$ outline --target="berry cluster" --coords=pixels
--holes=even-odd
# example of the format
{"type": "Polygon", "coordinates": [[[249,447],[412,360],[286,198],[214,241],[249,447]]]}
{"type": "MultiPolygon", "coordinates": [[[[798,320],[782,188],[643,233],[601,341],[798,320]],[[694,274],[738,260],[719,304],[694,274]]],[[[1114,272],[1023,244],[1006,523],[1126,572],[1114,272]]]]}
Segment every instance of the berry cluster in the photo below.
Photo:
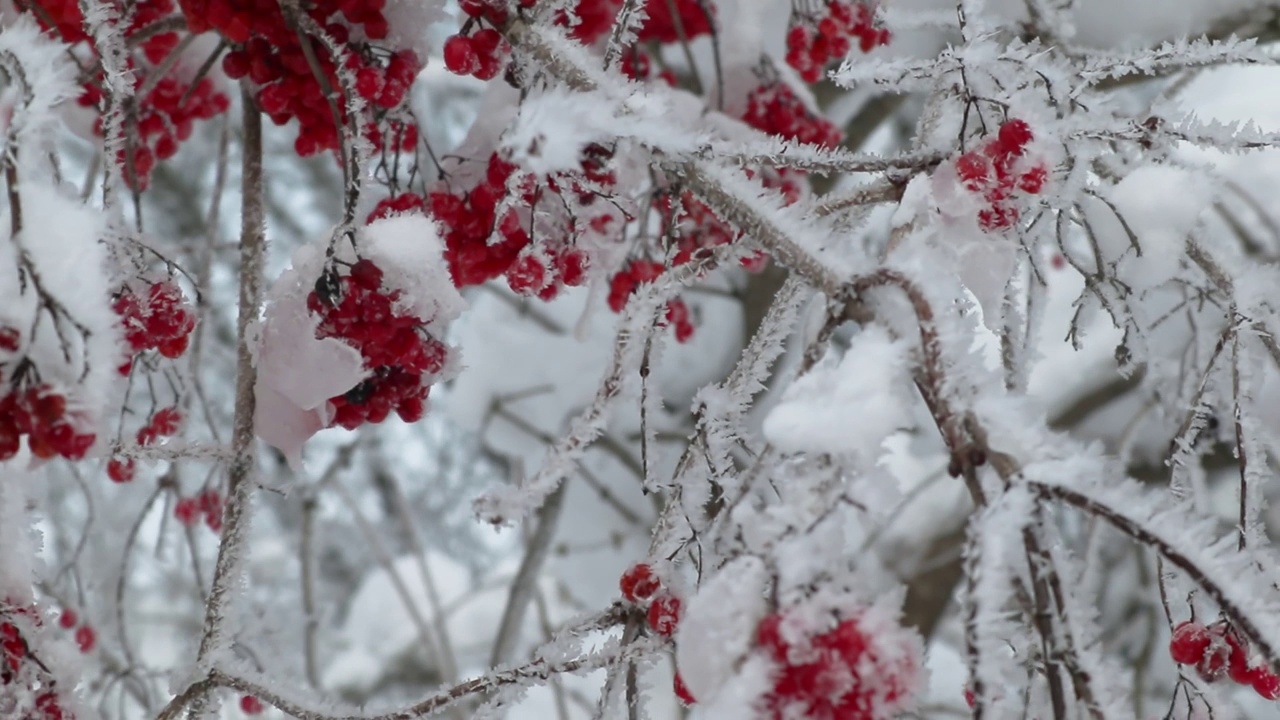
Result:
{"type": "Polygon", "coordinates": [[[150,284],[144,296],[135,293],[127,287],[118,293],[113,301],[113,309],[120,316],[126,340],[130,349],[129,358],[119,368],[121,375],[128,375],[132,368],[134,356],[147,350],[154,349],[167,358],[176,358],[182,355],[188,347],[191,333],[196,326],[196,316],[178,285],[172,279],[150,284]]]}
{"type": "Polygon", "coordinates": [[[874,27],[873,10],[867,3],[851,3],[845,0],[828,0],[819,14],[794,18],[786,39],[787,47],[786,62],[799,73],[806,82],[816,82],[821,79],[824,68],[833,60],[840,60],[848,54],[852,45],[851,38],[857,37],[859,48],[864,54],[891,41],[891,34],[888,29],[874,27]]]}
{"type": "Polygon", "coordinates": [[[481,80],[489,80],[495,77],[503,67],[505,55],[509,52],[509,48],[498,31],[492,28],[483,28],[471,35],[458,34],[450,37],[446,42],[443,49],[443,55],[446,68],[456,74],[475,77],[481,80]]]}
{"type": "MultiPolygon", "coordinates": [[[[447,40],[443,51],[446,67],[456,74],[473,76],[485,81],[495,77],[502,68],[510,49],[496,29],[505,25],[509,18],[507,0],[461,0],[459,5],[468,18],[459,33],[447,40]]],[[[714,32],[715,6],[707,0],[649,0],[642,6],[648,18],[636,32],[637,44],[650,42],[671,43],[692,39],[714,32]]],[[[570,37],[584,45],[592,45],[609,32],[622,4],[620,0],[579,0],[573,8],[557,10],[552,20],[555,24],[568,28],[570,37]]],[[[518,0],[518,9],[527,10],[536,6],[536,0],[518,0]]],[[[648,77],[648,72],[626,71],[629,77],[648,77]]],[[[664,77],[670,75],[670,82],[674,85],[674,76],[665,72],[664,77]]]]}
{"type": "Polygon", "coordinates": [[[334,412],[331,425],[354,429],[365,423],[381,423],[393,410],[406,422],[415,422],[423,416],[430,385],[444,369],[449,359],[449,348],[427,332],[425,325],[429,320],[406,314],[396,308],[402,292],[385,287],[382,270],[371,260],[360,259],[348,267],[346,274],[339,274],[335,266],[330,266],[316,283],[316,289],[307,296],[308,309],[320,319],[316,334],[318,338],[337,338],[359,351],[370,376],[344,394],[329,399],[334,412]]]}
{"type": "MultiPolygon", "coordinates": [[[[175,406],[157,411],[143,427],[138,430],[136,437],[137,444],[144,446],[153,444],[162,437],[172,437],[178,433],[183,419],[180,411],[175,406]]],[[[130,482],[134,477],[137,463],[131,458],[113,457],[107,464],[107,475],[113,482],[120,483],[130,482]]]]}
{"type": "Polygon", "coordinates": [[[644,563],[637,563],[624,572],[619,581],[619,586],[625,601],[642,607],[648,602],[647,617],[648,625],[653,632],[664,637],[673,636],[682,614],[682,601],[676,594],[664,588],[663,582],[651,565],[644,563]]]}
{"type": "Polygon", "coordinates": [[[196,496],[181,498],[174,505],[174,517],[185,527],[193,527],[202,515],[208,528],[215,533],[220,532],[222,526],[224,506],[222,497],[218,491],[211,489],[206,489],[196,496]]]}
{"type": "Polygon", "coordinates": [[[956,159],[955,168],[961,182],[968,191],[981,194],[989,206],[978,212],[978,225],[986,232],[1003,230],[1016,223],[1020,215],[1015,203],[1015,191],[1029,195],[1040,194],[1048,180],[1048,169],[1042,165],[1027,166],[1017,161],[1026,154],[1026,146],[1033,138],[1033,133],[1025,121],[1013,118],[1002,125],[996,135],[977,150],[966,152],[956,159]]]}
{"type": "Polygon", "coordinates": [[[825,118],[812,112],[785,82],[773,81],[757,87],[749,94],[747,108],[742,121],[754,128],[783,138],[830,148],[837,146],[842,141],[842,134],[838,127],[825,118]]]}
{"type": "MultiPolygon", "coordinates": [[[[8,706],[6,713],[18,712],[16,716],[25,720],[74,720],[74,716],[62,707],[55,683],[44,663],[34,655],[27,632],[42,625],[40,614],[35,607],[16,604],[6,598],[0,601],[0,688],[17,683],[32,689],[34,696],[33,706],[22,711],[8,706]]],[[[81,630],[88,630],[89,637],[93,638],[93,630],[84,625],[81,630]]],[[[89,640],[89,649],[81,651],[86,652],[92,649],[93,639],[89,640]]]]}
{"type": "MultiPolygon", "coordinates": [[[[624,308],[628,299],[640,285],[650,283],[660,276],[665,267],[662,263],[643,260],[632,260],[611,278],[608,304],[613,311],[620,312],[624,308]]],[[[694,329],[687,304],[681,298],[672,298],[667,302],[665,322],[672,327],[677,341],[683,343],[691,339],[694,329]]]]}
{"type": "MultiPolygon", "coordinates": [[[[619,585],[624,599],[628,602],[642,607],[648,602],[646,618],[651,631],[664,637],[673,636],[679,624],[682,614],[682,602],[679,596],[663,588],[662,580],[648,563],[637,563],[624,572],[620,579],[619,585]]],[[[694,704],[695,700],[678,672],[674,676],[673,689],[678,699],[686,705],[694,704]]]]}
{"type": "MultiPolygon", "coordinates": [[[[300,127],[294,150],[303,157],[340,147],[340,134],[325,90],[341,91],[340,68],[354,77],[354,91],[375,109],[390,110],[400,106],[422,64],[412,51],[390,51],[371,44],[386,38],[390,29],[383,11],[386,0],[323,0],[301,4],[307,18],[288,19],[278,3],[264,0],[179,0],[192,32],[215,30],[234,46],[223,59],[223,71],[233,79],[247,78],[258,86],[255,98],[260,108],[278,125],[297,118],[300,127]],[[325,38],[341,48],[336,58],[325,38]]],[[[346,103],[338,102],[339,122],[346,124],[346,103]]]]}
{"type": "MultiPolygon", "coordinates": [[[[134,189],[145,190],[156,160],[166,159],[176,154],[179,143],[190,137],[195,120],[206,120],[225,112],[230,104],[228,96],[218,90],[212,80],[202,77],[193,85],[169,73],[157,80],[149,77],[180,44],[178,32],[152,32],[153,25],[174,18],[175,8],[173,0],[139,0],[131,4],[129,24],[124,31],[126,42],[130,47],[137,45],[138,52],[126,57],[135,91],[148,84],[154,88],[144,97],[136,98],[136,136],[131,133],[128,147],[119,151],[117,159],[126,170],[125,179],[134,189]],[[137,34],[144,38],[139,42],[132,41],[137,34]]],[[[28,0],[36,6],[34,15],[46,29],[55,32],[65,41],[72,44],[90,40],[84,29],[79,3],[74,0],[28,0]]],[[[100,69],[91,81],[85,83],[83,94],[77,99],[81,106],[102,108],[103,76],[100,69]]],[[[95,131],[101,135],[102,127],[100,118],[95,125],[95,131]]]]}
{"type": "Polygon", "coordinates": [[[240,700],[239,705],[242,712],[247,715],[256,715],[262,712],[263,708],[262,702],[256,697],[249,695],[243,695],[240,700]]]}
{"type": "Polygon", "coordinates": [[[1265,663],[1255,664],[1251,661],[1247,640],[1226,621],[1222,620],[1206,626],[1190,619],[1178,625],[1173,631],[1170,646],[1171,657],[1176,663],[1194,666],[1200,677],[1209,682],[1215,682],[1226,677],[1239,684],[1252,687],[1259,695],[1269,700],[1280,699],[1280,678],[1265,663]]]}
{"type": "Polygon", "coordinates": [[[620,579],[619,584],[624,599],[634,604],[641,604],[652,598],[662,588],[662,582],[651,566],[645,563],[637,563],[624,572],[620,579]]]}
{"type": "Polygon", "coordinates": [[[22,435],[26,436],[29,449],[36,458],[47,459],[58,455],[73,460],[81,460],[96,441],[95,434],[78,431],[82,421],[75,412],[69,412],[67,396],[48,384],[41,384],[21,390],[14,389],[0,397],[0,461],[11,459],[19,452],[22,435]]]}
{"type": "Polygon", "coordinates": [[[96,645],[96,631],[88,624],[79,622],[78,614],[74,610],[66,609],[60,614],[58,623],[61,628],[69,630],[75,627],[74,639],[81,653],[87,654],[93,650],[96,645]]]}
{"type": "Polygon", "coordinates": [[[912,686],[918,669],[908,648],[883,648],[884,639],[871,638],[856,616],[842,621],[831,630],[801,639],[792,638],[784,631],[785,615],[775,613],[765,618],[758,627],[757,642],[779,666],[771,689],[764,698],[765,706],[775,720],[797,717],[855,720],[883,720],[893,716],[912,686]]]}
{"type": "Polygon", "coordinates": [[[482,283],[506,273],[513,291],[547,300],[554,298],[562,287],[580,285],[586,281],[587,257],[570,243],[577,224],[571,216],[564,227],[554,231],[544,228],[546,241],[532,247],[531,219],[540,202],[547,208],[544,216],[550,219],[557,207],[592,205],[597,197],[595,188],[612,186],[614,178],[608,167],[609,152],[601,146],[592,145],[584,149],[580,173],[559,173],[540,184],[530,175],[521,176],[515,184],[515,193],[508,194],[508,184],[517,168],[494,154],[490,156],[483,179],[468,192],[458,194],[442,191],[430,193],[429,200],[432,215],[445,226],[445,257],[455,284],[460,287],[482,283]],[[530,212],[521,212],[517,204],[530,212]]]}

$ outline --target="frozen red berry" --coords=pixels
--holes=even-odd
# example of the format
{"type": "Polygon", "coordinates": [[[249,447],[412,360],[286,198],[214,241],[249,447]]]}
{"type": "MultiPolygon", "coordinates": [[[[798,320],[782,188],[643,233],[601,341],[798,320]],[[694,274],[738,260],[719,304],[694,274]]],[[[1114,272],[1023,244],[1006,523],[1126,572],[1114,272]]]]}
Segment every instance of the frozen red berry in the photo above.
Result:
{"type": "Polygon", "coordinates": [[[648,623],[651,629],[659,635],[666,636],[673,635],[679,623],[682,607],[682,603],[679,597],[669,593],[665,593],[654,599],[648,611],[648,623]]]}
{"type": "Polygon", "coordinates": [[[643,563],[637,563],[630,568],[620,577],[620,587],[623,597],[634,604],[650,599],[660,588],[662,584],[649,564],[643,563]]]}
{"type": "Polygon", "coordinates": [[[81,653],[88,653],[92,651],[96,644],[96,634],[92,627],[85,625],[81,625],[76,631],[74,637],[81,653]]]}
{"type": "Polygon", "coordinates": [[[263,706],[261,702],[256,696],[246,695],[240,699],[240,708],[242,712],[248,715],[256,715],[262,712],[263,706]]]}
{"type": "Polygon", "coordinates": [[[1185,664],[1191,664],[1198,663],[1204,656],[1211,642],[1209,631],[1206,627],[1199,623],[1188,620],[1178,625],[1173,632],[1169,647],[1171,657],[1176,663],[1185,664]]]}

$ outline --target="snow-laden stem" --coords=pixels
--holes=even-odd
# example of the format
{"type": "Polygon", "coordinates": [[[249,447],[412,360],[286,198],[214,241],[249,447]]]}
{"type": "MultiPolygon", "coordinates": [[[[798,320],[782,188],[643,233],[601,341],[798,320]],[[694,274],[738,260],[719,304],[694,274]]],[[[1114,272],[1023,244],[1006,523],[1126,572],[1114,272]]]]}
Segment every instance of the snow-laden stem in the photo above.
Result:
{"type": "MultiPolygon", "coordinates": [[[[340,707],[328,700],[309,700],[310,690],[282,689],[279,685],[220,667],[213,668],[206,678],[194,683],[181,693],[157,716],[157,720],[175,720],[184,708],[216,688],[227,688],[255,697],[292,717],[304,720],[409,720],[435,714],[471,697],[490,693],[506,686],[546,680],[558,674],[584,672],[617,665],[654,652],[665,643],[665,639],[651,639],[631,644],[614,644],[600,651],[568,659],[550,660],[544,652],[537,653],[532,660],[521,665],[493,671],[440,690],[406,707],[386,712],[362,712],[340,707]]],[[[608,608],[563,631],[560,637],[577,636],[607,630],[627,621],[634,609],[615,603],[608,608]]]]}
{"type": "Polygon", "coordinates": [[[256,461],[254,424],[256,372],[251,334],[258,320],[265,245],[265,230],[261,115],[249,90],[242,86],[243,125],[242,212],[240,257],[239,307],[237,325],[237,379],[232,438],[232,459],[229,465],[227,498],[222,539],[219,547],[197,660],[197,667],[203,667],[225,647],[225,620],[240,580],[245,542],[249,529],[249,507],[254,489],[252,479],[256,461]]]}

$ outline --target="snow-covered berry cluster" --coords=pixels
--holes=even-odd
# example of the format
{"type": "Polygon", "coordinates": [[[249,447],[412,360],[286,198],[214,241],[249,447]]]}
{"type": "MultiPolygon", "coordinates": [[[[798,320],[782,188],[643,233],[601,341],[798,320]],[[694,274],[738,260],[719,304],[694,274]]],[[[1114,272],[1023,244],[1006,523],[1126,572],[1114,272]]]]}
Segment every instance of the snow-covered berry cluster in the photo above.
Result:
{"type": "Polygon", "coordinates": [[[629,568],[620,578],[619,585],[623,596],[626,601],[643,608],[647,605],[647,622],[651,631],[666,638],[673,635],[680,621],[683,603],[678,595],[666,588],[657,571],[649,563],[637,563],[629,568]]]}
{"type": "Polygon", "coordinates": [[[775,80],[761,85],[752,90],[747,99],[747,109],[743,117],[744,122],[757,129],[783,138],[830,148],[839,145],[843,136],[838,127],[825,118],[812,111],[805,104],[785,82],[775,80]]]}
{"type": "Polygon", "coordinates": [[[196,316],[179,286],[172,279],[151,283],[144,294],[138,294],[126,286],[113,299],[113,309],[120,316],[126,342],[129,346],[129,356],[119,369],[121,375],[129,375],[137,354],[153,349],[166,358],[178,358],[188,349],[191,333],[196,325],[196,316]]]}
{"type": "Polygon", "coordinates": [[[891,32],[886,28],[874,26],[874,9],[867,3],[842,0],[830,0],[823,5],[818,13],[794,15],[786,39],[787,47],[786,62],[807,82],[816,82],[822,78],[822,72],[830,62],[842,60],[852,48],[852,39],[857,37],[857,46],[864,54],[891,41],[891,32]]]}
{"type": "Polygon", "coordinates": [[[1035,195],[1042,191],[1048,179],[1048,170],[1043,164],[1033,164],[1022,161],[1026,153],[1026,148],[1034,136],[1027,123],[1019,119],[1011,119],[1002,125],[997,133],[978,149],[961,154],[955,161],[955,168],[961,182],[968,191],[981,194],[987,205],[977,213],[979,226],[986,232],[1002,231],[1016,223],[1020,214],[1015,202],[1018,194],[1035,195]]]}
{"type": "MultiPolygon", "coordinates": [[[[510,48],[498,32],[510,19],[509,3],[505,0],[460,0],[459,6],[467,18],[459,32],[446,41],[443,52],[446,67],[453,73],[485,80],[493,79],[505,67],[510,48]]],[[[710,34],[714,29],[715,5],[707,0],[647,0],[641,4],[647,18],[636,33],[637,46],[650,42],[674,43],[710,34]]],[[[584,45],[591,46],[610,30],[622,5],[621,0],[579,0],[572,8],[557,9],[552,19],[554,23],[568,29],[570,37],[584,45]]],[[[537,0],[517,0],[517,10],[521,12],[535,9],[537,0]]],[[[638,61],[634,61],[632,70],[623,69],[630,77],[642,79],[648,77],[648,72],[639,72],[638,61]]]]}
{"type": "Polygon", "coordinates": [[[334,413],[330,425],[354,429],[365,423],[381,423],[394,411],[404,422],[415,422],[423,416],[430,387],[449,362],[450,348],[425,329],[430,319],[418,318],[397,307],[401,292],[384,286],[382,270],[370,259],[360,259],[349,266],[329,265],[307,298],[307,307],[320,320],[316,333],[316,338],[337,338],[360,352],[368,377],[345,393],[328,399],[334,413]]]}
{"type": "MultiPolygon", "coordinates": [[[[168,407],[157,410],[137,432],[136,439],[137,444],[143,446],[151,445],[161,438],[178,435],[183,418],[181,411],[175,407],[168,407]]],[[[116,456],[107,463],[107,474],[112,481],[118,483],[127,483],[134,479],[137,464],[132,458],[116,456]]]]}
{"type": "MultiPolygon", "coordinates": [[[[26,720],[74,720],[74,716],[64,708],[58,692],[57,685],[44,661],[37,657],[32,645],[33,633],[44,624],[36,606],[16,603],[9,598],[0,600],[0,688],[14,685],[31,689],[30,705],[23,708],[22,693],[14,694],[6,705],[6,717],[12,716],[26,720]]],[[[91,627],[84,625],[77,631],[76,638],[82,652],[90,652],[97,638],[91,627]]]]}
{"type": "Polygon", "coordinates": [[[517,167],[494,154],[489,157],[483,178],[469,191],[456,193],[441,189],[428,195],[432,216],[445,227],[445,258],[456,286],[476,285],[505,274],[513,291],[525,295],[535,295],[547,301],[555,297],[561,288],[581,285],[587,280],[588,257],[572,244],[579,222],[572,216],[563,217],[565,207],[583,207],[595,204],[599,190],[613,185],[613,176],[607,165],[610,155],[605,147],[589,145],[583,152],[579,172],[554,174],[540,182],[530,174],[519,177],[511,194],[507,188],[517,167]],[[536,209],[544,209],[539,244],[533,245],[532,222],[536,209]]]}
{"type": "MultiPolygon", "coordinates": [[[[629,298],[639,286],[655,281],[666,267],[663,263],[645,260],[633,260],[629,262],[610,279],[610,287],[607,303],[614,312],[621,312],[629,298]]],[[[683,300],[677,297],[669,300],[666,307],[665,322],[672,328],[677,341],[683,343],[692,337],[694,327],[691,321],[689,308],[683,300]]]]}
{"type": "MultiPolygon", "coordinates": [[[[255,97],[260,108],[278,125],[297,118],[300,127],[294,150],[303,157],[340,147],[340,129],[336,124],[329,91],[344,88],[338,74],[342,70],[354,77],[354,91],[369,105],[375,122],[400,106],[423,64],[411,50],[388,48],[375,44],[388,38],[390,29],[383,0],[322,0],[299,5],[304,17],[288,18],[280,3],[245,0],[179,0],[192,32],[215,30],[233,46],[223,59],[222,68],[231,79],[248,78],[257,88],[255,97]],[[338,49],[336,56],[329,43],[338,49]]],[[[338,123],[348,122],[345,102],[337,104],[338,123]]]]}
{"type": "Polygon", "coordinates": [[[1265,662],[1257,663],[1250,656],[1248,641],[1224,619],[1207,626],[1193,620],[1188,620],[1178,625],[1173,632],[1169,647],[1171,657],[1176,663],[1193,666],[1200,677],[1209,682],[1216,682],[1227,677],[1238,684],[1250,687],[1261,696],[1269,700],[1280,699],[1280,679],[1265,662]]]}
{"type": "MultiPolygon", "coordinates": [[[[156,160],[167,159],[176,153],[180,143],[191,136],[195,120],[207,120],[226,111],[230,104],[228,96],[207,76],[194,81],[178,77],[183,73],[171,70],[157,80],[152,74],[165,66],[168,56],[179,49],[181,39],[178,31],[155,32],[154,28],[163,22],[178,20],[174,0],[139,0],[130,4],[127,26],[124,30],[125,44],[133,50],[126,58],[135,92],[145,86],[152,88],[144,97],[136,98],[136,136],[131,136],[126,148],[119,151],[118,160],[125,169],[125,181],[140,190],[145,189],[156,160]]],[[[35,18],[48,30],[55,32],[67,43],[78,44],[88,40],[79,3],[74,0],[29,0],[35,18]]],[[[101,108],[103,99],[103,75],[100,63],[92,78],[85,81],[83,94],[77,99],[81,106],[101,108]]],[[[100,118],[93,128],[98,134],[103,132],[100,118]]]]}
{"type": "Polygon", "coordinates": [[[843,620],[828,631],[806,634],[789,627],[786,613],[775,613],[762,620],[757,630],[757,643],[778,666],[771,688],[762,701],[773,719],[801,718],[856,720],[888,720],[901,710],[917,680],[919,661],[914,646],[899,628],[866,627],[857,614],[843,620]]]}

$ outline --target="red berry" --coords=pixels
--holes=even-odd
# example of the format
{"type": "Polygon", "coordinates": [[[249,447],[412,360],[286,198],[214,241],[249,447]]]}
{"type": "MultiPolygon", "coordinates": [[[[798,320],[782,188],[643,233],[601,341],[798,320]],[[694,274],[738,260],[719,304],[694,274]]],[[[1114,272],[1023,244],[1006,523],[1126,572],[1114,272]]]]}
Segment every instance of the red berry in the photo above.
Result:
{"type": "Polygon", "coordinates": [[[119,483],[126,483],[133,479],[135,471],[135,463],[133,459],[112,458],[109,462],[107,468],[108,477],[114,482],[119,483]]]}
{"type": "Polygon", "coordinates": [[[463,75],[471,75],[480,69],[480,59],[471,39],[461,35],[454,35],[446,41],[443,51],[444,60],[447,69],[456,74],[463,75]]]}
{"type": "Polygon", "coordinates": [[[85,625],[81,625],[76,631],[74,637],[79,648],[82,653],[88,653],[92,651],[96,643],[96,634],[92,627],[85,625]]]}
{"type": "Polygon", "coordinates": [[[1012,119],[1003,124],[998,132],[998,141],[1005,152],[1014,155],[1021,155],[1026,144],[1033,139],[1032,131],[1025,121],[1018,119],[1012,119]]]}
{"type": "Polygon", "coordinates": [[[1254,668],[1250,683],[1254,690],[1262,697],[1269,700],[1275,700],[1280,699],[1280,678],[1265,667],[1254,668]]]}
{"type": "Polygon", "coordinates": [[[991,163],[979,153],[973,152],[967,152],[958,157],[955,164],[957,173],[966,188],[972,191],[979,191],[989,182],[991,170],[991,163]]]}
{"type": "Polygon", "coordinates": [[[678,597],[669,593],[656,597],[650,606],[647,617],[650,628],[656,633],[663,636],[671,636],[675,632],[680,619],[682,602],[678,597]]]}
{"type": "Polygon", "coordinates": [[[0,350],[8,352],[15,352],[19,349],[20,334],[18,330],[14,328],[5,326],[0,326],[0,350]]]}
{"type": "Polygon", "coordinates": [[[633,603],[639,603],[652,597],[661,587],[661,582],[647,563],[637,563],[630,568],[620,577],[620,588],[624,598],[633,603]]]}
{"type": "Polygon", "coordinates": [[[1018,185],[1019,189],[1028,194],[1039,194],[1042,190],[1047,180],[1048,174],[1047,169],[1041,165],[1033,168],[1021,176],[1018,181],[1018,185]]]}
{"type": "Polygon", "coordinates": [[[358,286],[368,290],[377,290],[381,287],[383,276],[382,270],[375,265],[371,260],[365,259],[361,259],[354,264],[351,269],[351,278],[358,286]]]}
{"type": "Polygon", "coordinates": [[[183,525],[187,527],[194,526],[198,518],[200,511],[199,504],[195,498],[181,498],[176,503],[174,509],[175,518],[183,525]]]}
{"type": "Polygon", "coordinates": [[[696,700],[691,693],[684,682],[681,675],[678,671],[675,675],[673,684],[676,697],[685,705],[692,705],[696,703],[696,700]]]}
{"type": "Polygon", "coordinates": [[[250,715],[255,715],[261,713],[263,709],[263,705],[259,699],[250,695],[244,695],[240,701],[240,707],[243,713],[250,715]]]}
{"type": "Polygon", "coordinates": [[[78,623],[78,615],[73,609],[64,609],[59,618],[59,624],[61,628],[68,629],[75,627],[78,623]]]}
{"type": "Polygon", "coordinates": [[[1206,627],[1194,621],[1189,620],[1180,624],[1174,629],[1170,643],[1170,655],[1175,662],[1181,664],[1191,664],[1198,663],[1204,656],[1211,642],[1210,634],[1206,627]]]}

